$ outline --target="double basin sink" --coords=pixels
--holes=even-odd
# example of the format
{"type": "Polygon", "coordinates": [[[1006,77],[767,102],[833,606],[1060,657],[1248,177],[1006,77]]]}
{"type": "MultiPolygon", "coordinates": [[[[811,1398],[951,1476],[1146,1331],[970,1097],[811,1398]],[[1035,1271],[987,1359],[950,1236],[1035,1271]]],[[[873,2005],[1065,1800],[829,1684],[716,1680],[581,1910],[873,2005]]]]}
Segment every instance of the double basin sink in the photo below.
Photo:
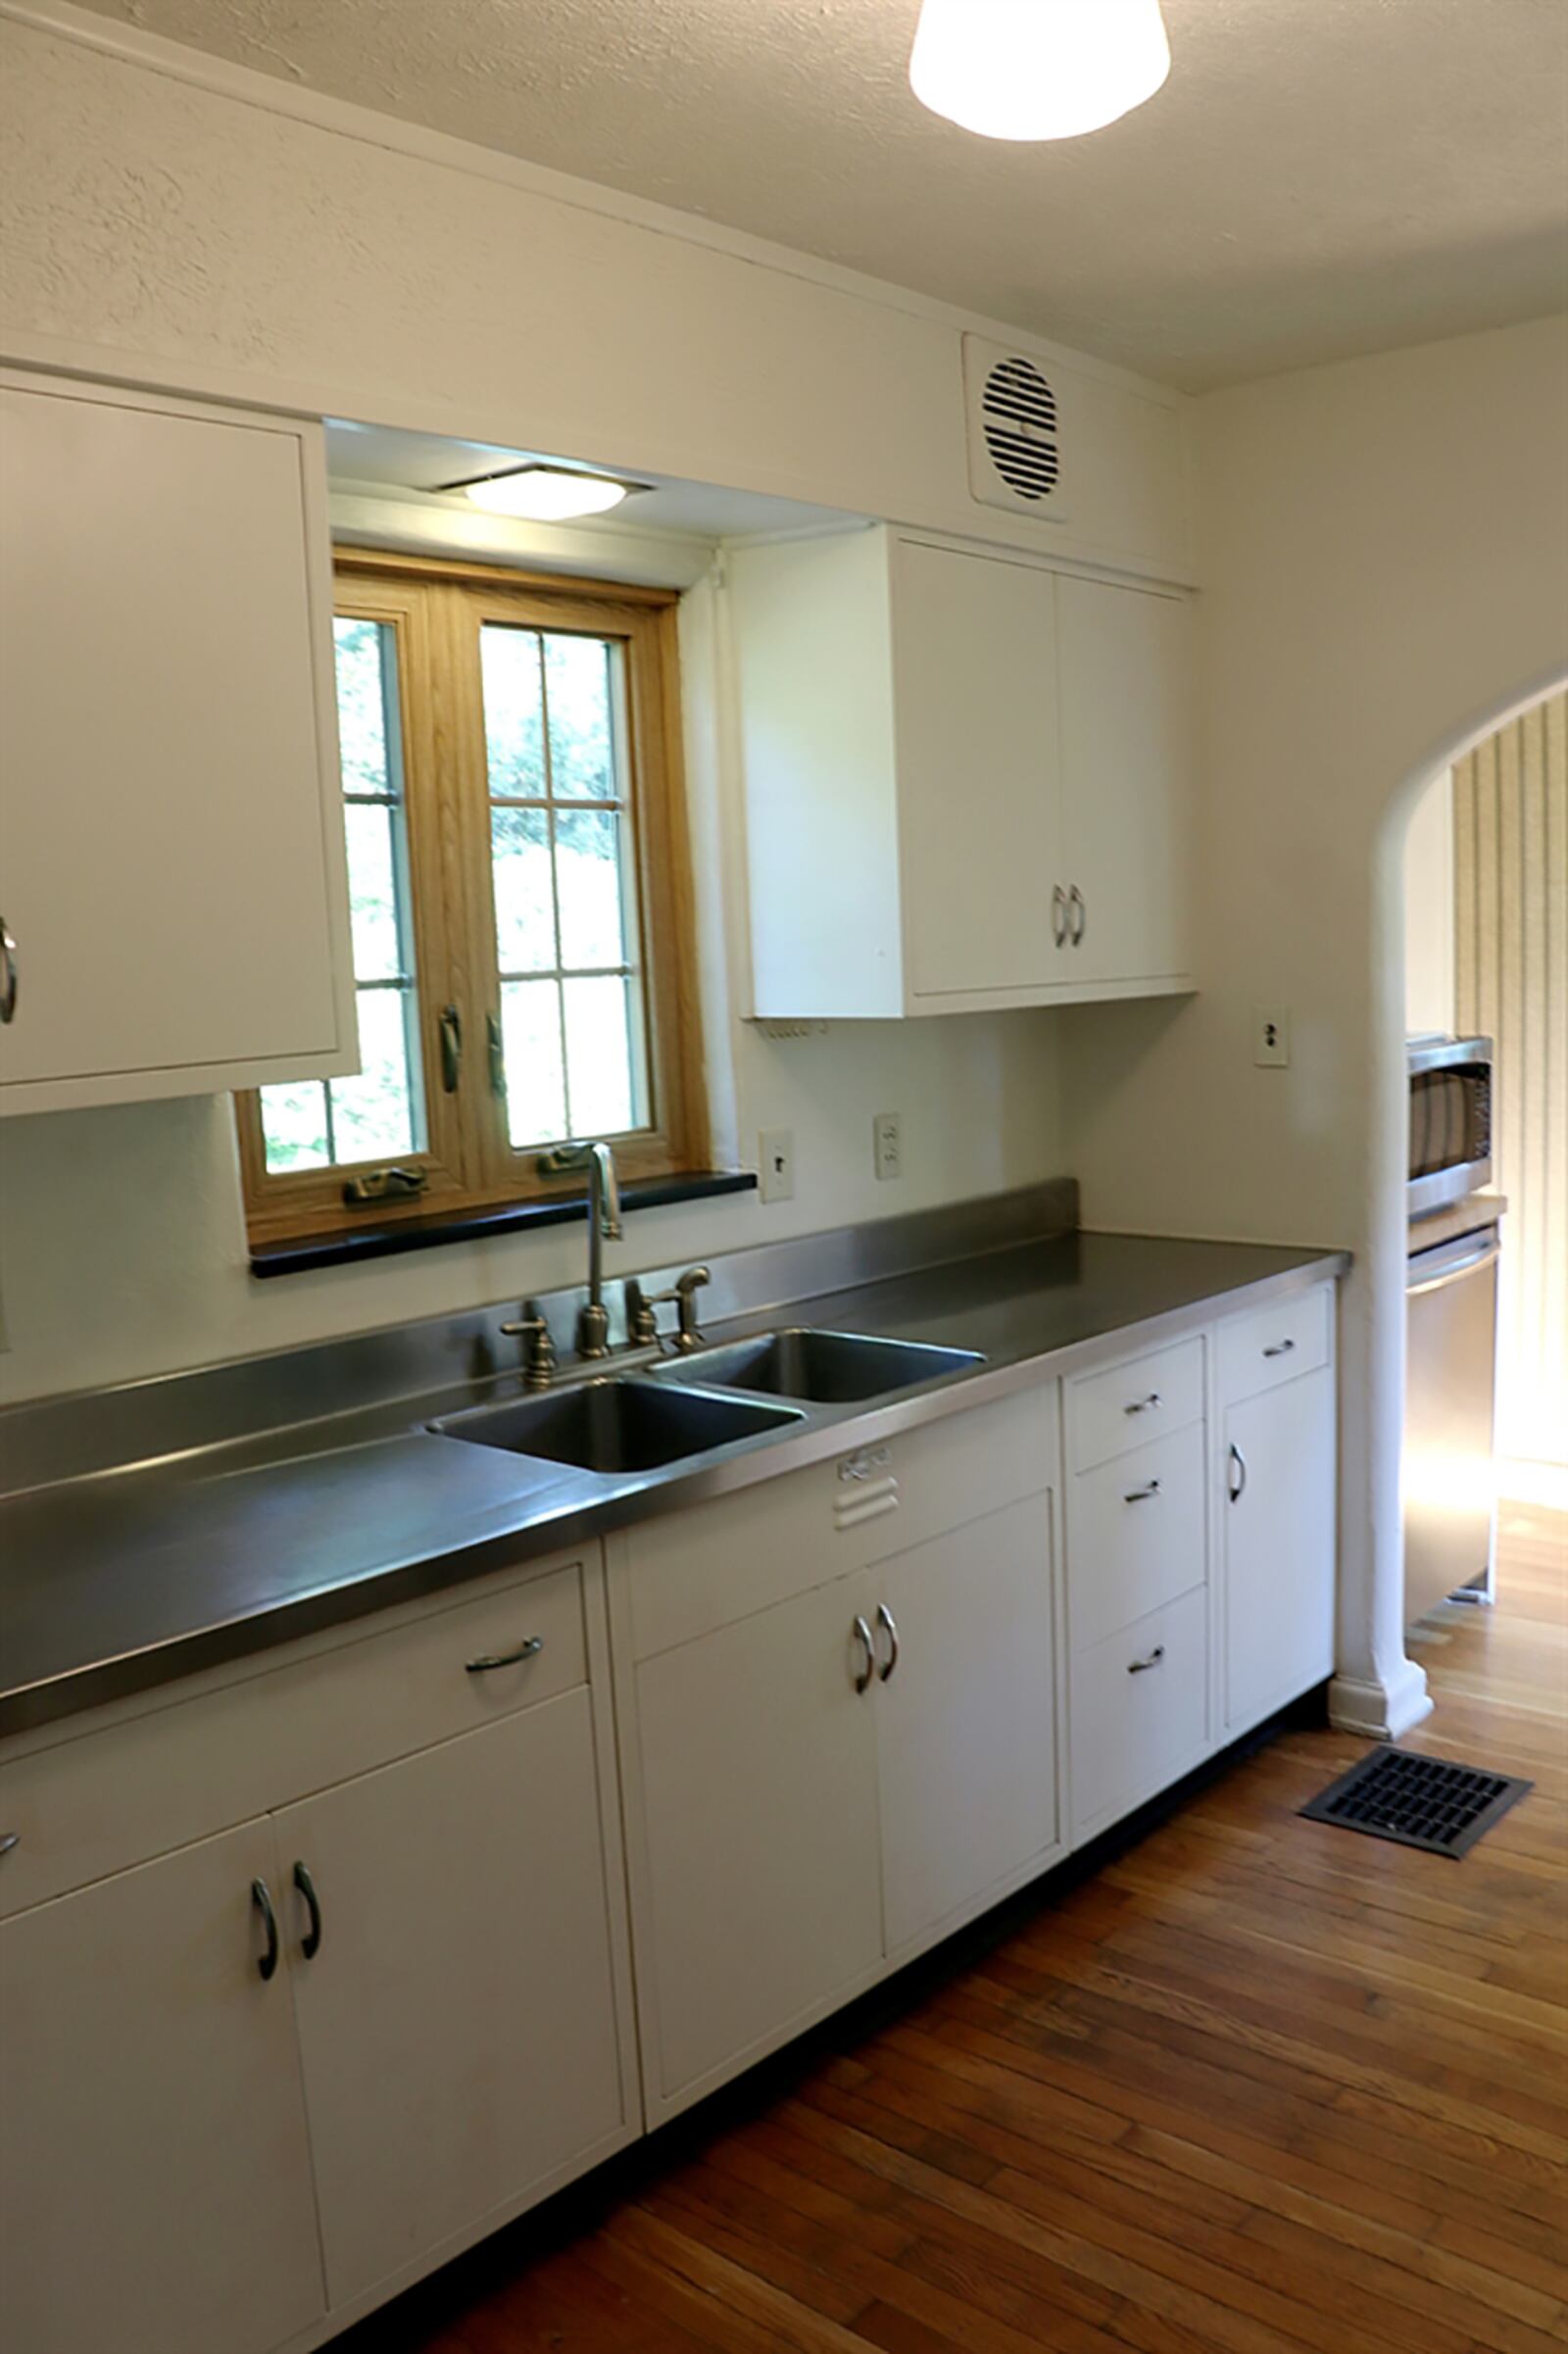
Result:
{"type": "Polygon", "coordinates": [[[599,1378],[549,1394],[466,1409],[430,1424],[437,1434],[612,1478],[651,1472],[799,1423],[809,1406],[864,1403],[983,1363],[974,1351],[794,1327],[704,1350],[632,1376],[599,1378]]]}

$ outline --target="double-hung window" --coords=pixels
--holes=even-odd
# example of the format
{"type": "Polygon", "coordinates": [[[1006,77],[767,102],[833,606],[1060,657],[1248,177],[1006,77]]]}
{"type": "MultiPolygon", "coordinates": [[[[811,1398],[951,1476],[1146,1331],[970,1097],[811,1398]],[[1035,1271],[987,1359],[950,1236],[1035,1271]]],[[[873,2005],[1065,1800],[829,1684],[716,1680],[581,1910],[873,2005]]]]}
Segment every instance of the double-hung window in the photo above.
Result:
{"type": "Polygon", "coordinates": [[[625,1174],[655,1176],[702,1166],[705,1145],[679,771],[673,598],[655,592],[340,551],[333,634],[361,1070],[354,1078],[268,1087],[237,1100],[251,1236],[259,1243],[504,1204],[563,1187],[540,1162],[566,1141],[612,1137],[625,1174]]]}

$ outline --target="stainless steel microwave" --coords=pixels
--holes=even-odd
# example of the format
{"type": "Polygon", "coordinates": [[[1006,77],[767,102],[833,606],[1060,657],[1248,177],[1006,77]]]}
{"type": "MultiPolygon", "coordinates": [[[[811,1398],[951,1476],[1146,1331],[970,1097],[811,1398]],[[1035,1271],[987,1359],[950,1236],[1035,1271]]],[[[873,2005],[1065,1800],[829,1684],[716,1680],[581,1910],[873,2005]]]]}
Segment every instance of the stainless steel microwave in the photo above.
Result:
{"type": "Polygon", "coordinates": [[[1479,1037],[1424,1036],[1409,1041],[1409,1145],[1407,1196],[1408,1214],[1416,1219],[1458,1202],[1489,1184],[1493,1173],[1493,1041],[1479,1037]]]}

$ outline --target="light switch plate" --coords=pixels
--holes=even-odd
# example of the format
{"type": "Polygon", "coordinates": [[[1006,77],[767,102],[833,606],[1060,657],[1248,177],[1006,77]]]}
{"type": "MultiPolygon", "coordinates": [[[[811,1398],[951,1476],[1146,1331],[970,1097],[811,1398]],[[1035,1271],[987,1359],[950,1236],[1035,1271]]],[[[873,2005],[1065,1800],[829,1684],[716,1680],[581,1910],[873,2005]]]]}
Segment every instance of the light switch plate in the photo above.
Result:
{"type": "Polygon", "coordinates": [[[1289,1007],[1273,1005],[1255,1006],[1253,1013],[1253,1061],[1257,1067],[1286,1067],[1291,1061],[1291,1016],[1289,1007]]]}
{"type": "Polygon", "coordinates": [[[792,1130],[781,1128],[760,1132],[759,1140],[760,1192],[762,1202],[768,1203],[792,1200],[795,1193],[795,1177],[792,1130]]]}

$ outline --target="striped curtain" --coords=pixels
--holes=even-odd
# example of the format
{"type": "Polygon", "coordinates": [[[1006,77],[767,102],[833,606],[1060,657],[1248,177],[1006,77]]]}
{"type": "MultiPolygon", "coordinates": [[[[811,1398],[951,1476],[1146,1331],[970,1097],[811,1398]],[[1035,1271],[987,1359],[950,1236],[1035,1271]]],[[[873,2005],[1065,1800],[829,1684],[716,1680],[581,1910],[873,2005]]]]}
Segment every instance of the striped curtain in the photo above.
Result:
{"type": "Polygon", "coordinates": [[[1498,1451],[1508,1458],[1558,1464],[1568,1462],[1568,696],[1556,696],[1536,707],[1479,746],[1453,769],[1456,1021],[1460,1034],[1490,1034],[1496,1044],[1494,1182],[1509,1198],[1499,1308],[1498,1451]]]}

